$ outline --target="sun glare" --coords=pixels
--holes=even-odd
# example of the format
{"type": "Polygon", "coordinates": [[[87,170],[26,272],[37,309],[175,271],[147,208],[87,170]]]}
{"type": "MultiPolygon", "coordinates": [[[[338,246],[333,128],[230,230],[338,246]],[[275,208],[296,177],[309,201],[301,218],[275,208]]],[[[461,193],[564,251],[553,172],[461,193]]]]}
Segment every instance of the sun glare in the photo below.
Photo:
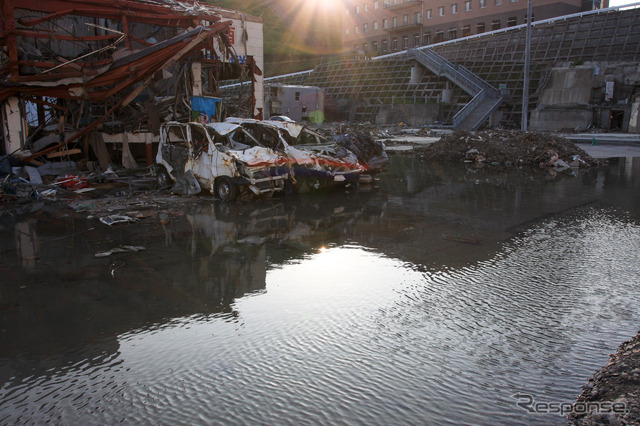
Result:
{"type": "Polygon", "coordinates": [[[338,0],[308,0],[309,6],[315,9],[324,11],[328,12],[332,12],[337,11],[338,7],[338,0]]]}
{"type": "Polygon", "coordinates": [[[297,51],[318,54],[322,54],[328,50],[328,43],[327,34],[331,33],[331,28],[340,32],[340,8],[341,0],[289,0],[287,9],[285,13],[288,15],[285,20],[290,23],[287,36],[289,43],[287,44],[293,46],[297,51]]]}

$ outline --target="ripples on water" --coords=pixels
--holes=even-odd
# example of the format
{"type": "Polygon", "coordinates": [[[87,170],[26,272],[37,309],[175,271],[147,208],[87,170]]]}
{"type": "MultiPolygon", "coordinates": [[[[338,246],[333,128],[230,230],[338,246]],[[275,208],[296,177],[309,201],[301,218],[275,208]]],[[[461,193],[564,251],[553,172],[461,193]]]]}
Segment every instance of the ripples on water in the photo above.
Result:
{"type": "Polygon", "coordinates": [[[600,367],[618,344],[635,333],[640,316],[636,308],[640,290],[640,226],[620,212],[607,208],[583,207],[547,219],[525,229],[488,258],[459,267],[433,267],[394,258],[360,244],[335,244],[280,263],[265,255],[266,286],[235,299],[228,311],[185,316],[118,334],[115,349],[112,342],[96,343],[69,358],[83,360],[68,365],[54,358],[70,354],[51,354],[47,359],[28,354],[18,359],[0,358],[0,424],[25,423],[101,424],[121,422],[129,424],[405,424],[476,423],[480,424],[565,423],[559,415],[528,414],[516,405],[518,392],[530,394],[539,402],[572,402],[587,378],[600,367]]]}

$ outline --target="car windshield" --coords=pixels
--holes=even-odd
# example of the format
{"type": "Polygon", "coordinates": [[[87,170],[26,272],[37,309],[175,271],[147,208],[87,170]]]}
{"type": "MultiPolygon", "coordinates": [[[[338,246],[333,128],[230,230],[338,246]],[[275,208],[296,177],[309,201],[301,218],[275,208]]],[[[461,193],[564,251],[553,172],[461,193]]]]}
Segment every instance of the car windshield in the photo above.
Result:
{"type": "Polygon", "coordinates": [[[303,129],[296,140],[295,145],[328,145],[332,143],[321,135],[307,129],[303,129]]]}
{"type": "Polygon", "coordinates": [[[209,127],[208,132],[216,144],[221,144],[230,148],[238,150],[246,149],[257,146],[262,147],[264,146],[242,127],[239,127],[227,134],[223,135],[216,132],[213,128],[209,127]]]}

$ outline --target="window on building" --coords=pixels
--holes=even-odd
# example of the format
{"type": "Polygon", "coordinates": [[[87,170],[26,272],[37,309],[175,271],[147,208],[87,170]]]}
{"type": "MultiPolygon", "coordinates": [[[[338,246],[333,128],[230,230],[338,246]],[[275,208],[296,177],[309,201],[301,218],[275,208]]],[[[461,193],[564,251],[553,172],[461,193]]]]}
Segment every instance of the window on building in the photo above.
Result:
{"type": "Polygon", "coordinates": [[[439,12],[439,16],[444,16],[445,14],[445,8],[446,7],[442,6],[441,7],[440,6],[438,10],[439,12]]]}
{"type": "Polygon", "coordinates": [[[383,29],[387,29],[389,28],[389,24],[388,19],[383,19],[382,23],[382,27],[383,29]]]}
{"type": "Polygon", "coordinates": [[[486,8],[486,0],[479,0],[480,8],[486,8]]]}
{"type": "Polygon", "coordinates": [[[368,4],[364,4],[364,12],[368,12],[368,4]]]}
{"type": "Polygon", "coordinates": [[[484,22],[481,22],[476,25],[476,34],[480,34],[485,32],[485,26],[484,22]]]}
{"type": "Polygon", "coordinates": [[[349,35],[350,32],[348,28],[345,30],[345,34],[348,35],[349,35]]]}
{"type": "Polygon", "coordinates": [[[409,17],[408,14],[404,14],[406,15],[403,15],[403,25],[408,25],[409,21],[409,17]]]}
{"type": "Polygon", "coordinates": [[[397,28],[398,24],[398,20],[397,17],[394,17],[392,21],[392,26],[393,28],[397,28]]]}
{"type": "Polygon", "coordinates": [[[418,34],[414,34],[413,39],[413,47],[417,47],[420,46],[420,35],[418,34]]]}
{"type": "Polygon", "coordinates": [[[368,32],[368,23],[364,23],[363,26],[363,32],[366,32],[364,33],[368,32]]]}
{"type": "Polygon", "coordinates": [[[355,34],[359,34],[359,27],[356,25],[354,28],[354,32],[355,34]]]}
{"type": "Polygon", "coordinates": [[[398,39],[393,37],[391,45],[393,52],[398,51],[398,39]]]}
{"type": "Polygon", "coordinates": [[[507,20],[507,27],[512,27],[517,25],[517,17],[508,17],[507,20]]]}
{"type": "Polygon", "coordinates": [[[363,51],[366,53],[368,53],[369,47],[368,43],[363,43],[363,51]]]}
{"type": "MultiPolygon", "coordinates": [[[[532,12],[532,21],[530,22],[535,22],[535,13],[532,12]]],[[[525,16],[524,21],[526,23],[528,23],[528,16],[525,16]]]]}
{"type": "Polygon", "coordinates": [[[444,41],[444,34],[442,30],[436,31],[434,41],[436,43],[438,43],[444,41]]]}
{"type": "Polygon", "coordinates": [[[349,9],[346,9],[345,11],[346,15],[349,15],[349,9]]]}
{"type": "Polygon", "coordinates": [[[427,45],[431,44],[431,33],[429,32],[427,32],[423,34],[423,45],[427,45]]]}
{"type": "Polygon", "coordinates": [[[387,41],[386,39],[381,41],[381,52],[383,53],[387,53],[389,52],[388,43],[388,39],[387,41]]]}
{"type": "Polygon", "coordinates": [[[371,45],[372,51],[372,52],[377,53],[378,53],[378,45],[377,41],[372,41],[371,45]]]}
{"type": "Polygon", "coordinates": [[[511,0],[511,3],[514,3],[518,1],[519,0],[511,0]]]}
{"type": "Polygon", "coordinates": [[[374,21],[373,24],[373,29],[374,31],[379,29],[379,26],[378,21],[374,21]]]}
{"type": "Polygon", "coordinates": [[[448,32],[449,40],[453,40],[457,38],[457,28],[455,27],[451,27],[448,32]]]}
{"type": "Polygon", "coordinates": [[[492,28],[491,26],[492,31],[499,30],[501,26],[500,20],[493,20],[492,23],[492,28]]]}
{"type": "Polygon", "coordinates": [[[404,50],[408,49],[408,41],[409,37],[407,36],[403,36],[402,39],[402,49],[404,50]]]}
{"type": "Polygon", "coordinates": [[[431,19],[432,17],[432,10],[430,9],[429,8],[426,12],[426,19],[431,19]]]}
{"type": "Polygon", "coordinates": [[[360,6],[356,6],[355,9],[355,14],[360,14],[360,6]]]}
{"type": "Polygon", "coordinates": [[[374,1],[374,9],[378,9],[379,7],[379,1],[375,0],[377,1],[374,1]]]}
{"type": "Polygon", "coordinates": [[[457,14],[458,12],[458,5],[459,4],[455,3],[451,5],[451,10],[452,14],[457,14]]]}
{"type": "Polygon", "coordinates": [[[466,10],[468,12],[472,10],[472,4],[471,0],[467,0],[466,2],[465,0],[465,12],[466,10]]]}
{"type": "Polygon", "coordinates": [[[495,6],[499,6],[502,5],[502,0],[494,0],[494,2],[495,6]]]}
{"type": "Polygon", "coordinates": [[[295,92],[295,100],[298,101],[300,100],[300,92],[295,92]]]}
{"type": "Polygon", "coordinates": [[[422,16],[421,12],[416,12],[414,16],[415,22],[416,24],[420,24],[422,21],[422,16]]]}
{"type": "Polygon", "coordinates": [[[464,25],[462,28],[462,37],[466,37],[471,35],[471,32],[470,25],[464,25]]]}

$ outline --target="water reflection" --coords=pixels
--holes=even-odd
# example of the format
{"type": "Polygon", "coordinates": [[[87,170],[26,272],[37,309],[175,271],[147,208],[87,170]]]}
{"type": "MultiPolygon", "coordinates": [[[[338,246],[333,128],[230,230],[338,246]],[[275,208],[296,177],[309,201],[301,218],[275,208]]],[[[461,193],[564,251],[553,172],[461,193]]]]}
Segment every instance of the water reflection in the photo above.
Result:
{"type": "Polygon", "coordinates": [[[42,205],[24,214],[3,215],[0,221],[0,269],[5,277],[0,292],[0,422],[137,423],[211,422],[264,423],[285,422],[450,423],[562,423],[558,417],[528,417],[516,407],[512,395],[524,390],[544,401],[571,401],[582,383],[618,344],[635,332],[638,316],[632,302],[637,299],[640,187],[638,161],[620,161],[605,169],[589,171],[573,177],[456,169],[424,164],[410,157],[394,157],[378,188],[245,204],[207,203],[125,225],[110,227],[42,205]],[[94,254],[123,245],[145,246],[147,250],[96,258],[94,254]]]}

